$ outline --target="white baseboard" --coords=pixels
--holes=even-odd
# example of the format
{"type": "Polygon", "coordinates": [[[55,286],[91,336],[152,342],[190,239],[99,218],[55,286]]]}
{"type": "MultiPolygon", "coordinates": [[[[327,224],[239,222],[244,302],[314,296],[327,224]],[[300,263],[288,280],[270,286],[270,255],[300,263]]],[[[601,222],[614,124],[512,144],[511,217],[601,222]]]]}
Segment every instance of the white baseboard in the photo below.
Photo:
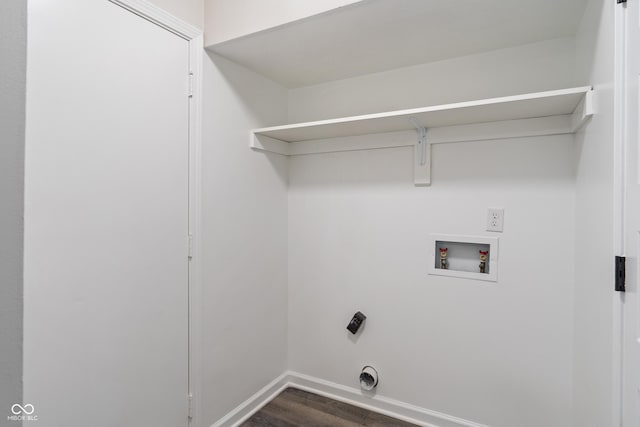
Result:
{"type": "Polygon", "coordinates": [[[291,387],[306,391],[369,410],[420,426],[427,427],[488,427],[488,426],[435,411],[415,406],[396,400],[378,395],[371,397],[364,395],[360,389],[353,388],[295,372],[287,371],[210,427],[237,427],[266,405],[285,389],[291,387]]]}
{"type": "Polygon", "coordinates": [[[488,426],[420,407],[412,405],[393,399],[377,395],[371,397],[364,395],[360,389],[353,388],[295,372],[288,372],[288,378],[289,386],[320,395],[349,404],[366,409],[423,427],[488,427],[488,426]]]}
{"type": "Polygon", "coordinates": [[[234,427],[238,426],[244,422],[268,403],[272,400],[284,390],[289,387],[288,374],[289,373],[285,372],[241,404],[211,426],[212,427],[234,427]]]}

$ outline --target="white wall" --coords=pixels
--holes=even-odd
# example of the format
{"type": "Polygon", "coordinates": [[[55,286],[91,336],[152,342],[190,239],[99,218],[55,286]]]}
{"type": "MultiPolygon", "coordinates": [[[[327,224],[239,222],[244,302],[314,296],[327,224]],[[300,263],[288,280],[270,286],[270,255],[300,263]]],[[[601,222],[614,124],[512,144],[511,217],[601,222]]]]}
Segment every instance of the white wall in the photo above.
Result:
{"type": "Polygon", "coordinates": [[[363,0],[315,0],[311,1],[289,0],[205,0],[205,46],[220,43],[224,41],[282,25],[354,3],[358,3],[363,0]]]}
{"type": "Polygon", "coordinates": [[[575,43],[573,38],[564,38],[436,62],[296,89],[289,90],[289,122],[296,122],[416,107],[531,92],[570,87],[576,82],[573,73],[575,65],[575,43]]]}
{"type": "Polygon", "coordinates": [[[283,122],[286,117],[286,91],[272,82],[218,56],[210,54],[204,58],[203,198],[203,319],[203,364],[204,368],[203,425],[209,426],[286,370],[287,334],[287,162],[284,157],[253,152],[248,148],[250,128],[283,122]]]}
{"type": "Polygon", "coordinates": [[[23,242],[23,225],[25,114],[26,68],[26,37],[27,33],[26,2],[19,0],[0,1],[0,147],[0,326],[0,408],[0,419],[11,413],[6,412],[10,405],[22,402],[22,305],[23,285],[22,256],[23,242]]]}
{"type": "Polygon", "coordinates": [[[577,74],[581,84],[593,84],[596,90],[596,113],[592,119],[576,137],[576,148],[578,165],[576,183],[576,262],[574,358],[574,426],[593,427],[612,425],[612,407],[611,403],[612,379],[613,313],[612,309],[613,285],[613,205],[613,152],[614,148],[613,133],[614,14],[615,3],[602,0],[590,0],[577,39],[577,74]]]}
{"type": "Polygon", "coordinates": [[[163,9],[180,19],[198,28],[202,29],[204,25],[204,0],[149,0],[150,2],[163,9]]]}
{"type": "MultiPolygon", "coordinates": [[[[381,382],[377,393],[405,402],[496,427],[568,426],[572,423],[575,176],[574,139],[571,135],[439,145],[433,147],[433,185],[428,188],[412,186],[412,149],[404,148],[294,157],[290,159],[289,224],[289,366],[292,370],[356,388],[361,366],[370,363],[379,369],[381,382]],[[496,235],[485,232],[486,208],[505,207],[505,232],[500,234],[500,264],[497,284],[428,275],[429,233],[496,235]],[[354,338],[344,329],[353,313],[359,309],[369,316],[361,336],[354,338]]],[[[416,67],[289,91],[291,121],[311,119],[570,86],[575,85],[573,41],[560,40],[416,67]]]]}

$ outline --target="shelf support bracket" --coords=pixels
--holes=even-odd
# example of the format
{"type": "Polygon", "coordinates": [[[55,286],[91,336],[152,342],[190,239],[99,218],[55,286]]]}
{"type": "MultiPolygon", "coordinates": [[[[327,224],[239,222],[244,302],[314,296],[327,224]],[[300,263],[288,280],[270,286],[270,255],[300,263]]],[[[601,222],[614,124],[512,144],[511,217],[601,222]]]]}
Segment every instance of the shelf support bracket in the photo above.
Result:
{"type": "Polygon", "coordinates": [[[251,149],[258,151],[270,152],[288,156],[290,153],[290,144],[284,141],[272,138],[262,135],[252,133],[249,145],[251,149]]]}
{"type": "Polygon", "coordinates": [[[427,186],[431,184],[431,143],[426,139],[427,129],[411,117],[409,120],[411,124],[415,127],[417,134],[417,140],[414,151],[414,184],[417,186],[427,186]]]}
{"type": "Polygon", "coordinates": [[[594,112],[594,90],[592,89],[585,93],[584,97],[578,105],[573,113],[571,118],[571,122],[572,132],[574,133],[581,129],[588,119],[593,116],[594,112]]]}

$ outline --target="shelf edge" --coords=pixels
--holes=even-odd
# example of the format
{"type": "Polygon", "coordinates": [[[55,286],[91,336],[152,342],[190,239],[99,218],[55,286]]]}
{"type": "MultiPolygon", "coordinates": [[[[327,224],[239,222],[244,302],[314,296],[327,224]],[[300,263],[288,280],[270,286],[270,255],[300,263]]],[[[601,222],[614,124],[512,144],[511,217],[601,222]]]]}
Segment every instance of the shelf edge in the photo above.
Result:
{"type": "Polygon", "coordinates": [[[586,94],[592,91],[592,86],[578,87],[523,94],[501,97],[483,99],[425,107],[353,116],[323,120],[260,128],[252,130],[253,133],[260,134],[277,131],[299,129],[309,127],[315,127],[362,121],[372,120],[391,117],[399,117],[432,112],[483,106],[514,102],[553,97],[567,95],[586,94]]]}

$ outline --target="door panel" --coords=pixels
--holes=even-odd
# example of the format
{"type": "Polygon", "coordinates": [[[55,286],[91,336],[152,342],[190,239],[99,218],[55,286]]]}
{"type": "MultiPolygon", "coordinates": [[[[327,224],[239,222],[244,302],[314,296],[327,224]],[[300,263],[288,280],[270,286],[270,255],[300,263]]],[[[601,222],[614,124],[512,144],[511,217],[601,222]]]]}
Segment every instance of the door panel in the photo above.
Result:
{"type": "Polygon", "coordinates": [[[105,0],[34,0],[29,2],[25,235],[25,319],[24,402],[34,405],[39,426],[96,427],[139,425],[174,427],[187,424],[188,352],[188,102],[189,42],[105,0]]]}

